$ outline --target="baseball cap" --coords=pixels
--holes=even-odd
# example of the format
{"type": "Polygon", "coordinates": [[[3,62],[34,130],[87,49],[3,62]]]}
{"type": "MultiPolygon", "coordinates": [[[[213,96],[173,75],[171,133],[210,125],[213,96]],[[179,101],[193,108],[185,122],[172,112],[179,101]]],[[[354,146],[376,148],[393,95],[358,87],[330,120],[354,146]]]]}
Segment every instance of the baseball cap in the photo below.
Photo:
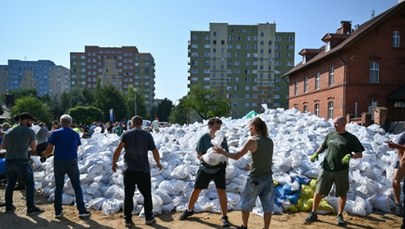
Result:
{"type": "Polygon", "coordinates": [[[18,117],[18,120],[30,119],[34,121],[36,121],[38,120],[29,113],[27,112],[22,112],[22,113],[14,118],[17,119],[18,117]]]}

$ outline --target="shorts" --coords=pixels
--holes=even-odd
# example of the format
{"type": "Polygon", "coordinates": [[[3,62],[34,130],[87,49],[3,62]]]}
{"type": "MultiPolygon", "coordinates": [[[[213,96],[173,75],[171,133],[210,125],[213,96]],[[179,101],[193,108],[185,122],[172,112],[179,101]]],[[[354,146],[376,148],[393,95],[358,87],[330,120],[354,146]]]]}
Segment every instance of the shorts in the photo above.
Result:
{"type": "Polygon", "coordinates": [[[218,172],[213,174],[209,174],[205,172],[200,168],[198,169],[194,186],[194,188],[199,189],[206,189],[208,186],[211,180],[214,180],[216,188],[219,189],[226,189],[226,179],[225,175],[226,171],[226,167],[221,167],[218,172]]]}
{"type": "Polygon", "coordinates": [[[242,200],[242,211],[251,211],[255,206],[256,200],[259,196],[264,213],[273,212],[275,195],[274,186],[272,176],[266,177],[254,177],[248,176],[245,186],[241,196],[242,200]]]}
{"type": "Polygon", "coordinates": [[[348,168],[343,170],[337,171],[329,171],[321,170],[321,172],[318,178],[317,183],[316,192],[321,194],[324,196],[328,195],[330,191],[333,184],[335,184],[336,188],[336,196],[339,197],[346,197],[346,195],[349,189],[349,172],[348,168]]]}

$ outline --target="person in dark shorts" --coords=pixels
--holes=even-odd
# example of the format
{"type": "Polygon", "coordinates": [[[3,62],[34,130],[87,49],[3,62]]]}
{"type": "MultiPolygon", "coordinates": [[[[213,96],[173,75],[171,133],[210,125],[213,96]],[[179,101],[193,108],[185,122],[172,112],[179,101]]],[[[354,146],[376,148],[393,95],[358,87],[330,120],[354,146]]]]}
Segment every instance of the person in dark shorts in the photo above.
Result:
{"type": "MultiPolygon", "coordinates": [[[[403,203],[401,205],[400,198],[400,184],[403,179],[405,175],[405,158],[404,154],[405,150],[405,132],[402,132],[396,140],[396,142],[388,142],[388,146],[397,150],[399,160],[397,163],[396,171],[394,170],[393,186],[395,194],[395,200],[397,205],[394,213],[397,215],[401,215],[403,218],[403,222],[401,228],[405,229],[405,213],[404,209],[405,205],[405,197],[404,197],[403,203]]],[[[402,192],[405,194],[405,183],[404,183],[402,188],[402,192]]]]}
{"type": "MultiPolygon", "coordinates": [[[[215,137],[215,133],[221,128],[222,122],[219,118],[212,118],[208,120],[208,124],[209,132],[200,137],[196,147],[197,157],[201,162],[199,168],[197,172],[195,181],[194,188],[189,199],[188,208],[180,215],[180,220],[185,220],[189,217],[194,214],[193,208],[199,196],[200,192],[208,187],[210,181],[214,180],[219,198],[220,205],[222,213],[221,223],[225,227],[229,227],[230,225],[227,214],[227,206],[226,183],[226,163],[221,163],[217,165],[212,166],[204,162],[203,156],[212,145],[211,140],[215,137]]],[[[228,146],[225,137],[222,143],[221,142],[221,147],[228,150],[228,146]]]]}
{"type": "Polygon", "coordinates": [[[334,126],[336,131],[330,132],[326,137],[324,141],[317,151],[309,158],[313,162],[318,159],[319,154],[326,150],[326,154],[322,166],[322,168],[317,181],[317,186],[314,194],[312,210],[305,220],[305,223],[311,223],[317,220],[318,218],[316,213],[322,197],[328,195],[333,184],[335,184],[336,190],[336,195],[338,198],[338,212],[337,221],[338,225],[342,226],[346,224],[342,215],[346,202],[346,196],[349,189],[349,163],[351,158],[362,158],[362,154],[364,148],[357,137],[345,130],[346,122],[346,117],[340,116],[334,119],[334,126]]]}

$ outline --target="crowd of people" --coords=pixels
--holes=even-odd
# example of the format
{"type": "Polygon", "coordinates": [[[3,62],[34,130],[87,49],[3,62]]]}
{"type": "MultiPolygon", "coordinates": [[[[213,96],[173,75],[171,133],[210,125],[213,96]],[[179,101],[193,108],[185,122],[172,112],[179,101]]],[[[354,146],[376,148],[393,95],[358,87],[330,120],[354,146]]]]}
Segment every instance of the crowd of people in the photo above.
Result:
{"type": "MultiPolygon", "coordinates": [[[[43,210],[34,205],[34,184],[33,173],[29,154],[41,156],[41,162],[45,161],[49,156],[53,155],[55,182],[56,186],[55,190],[54,209],[56,218],[63,217],[62,198],[65,174],[70,178],[76,199],[75,203],[80,217],[90,217],[91,213],[85,208],[80,181],[77,152],[81,142],[81,138],[78,132],[83,132],[82,137],[86,138],[92,135],[98,126],[101,132],[115,133],[120,137],[120,141],[114,152],[112,160],[112,171],[117,172],[117,163],[124,148],[125,153],[123,157],[125,166],[123,173],[124,193],[124,210],[125,224],[129,226],[133,225],[132,214],[134,206],[133,198],[136,187],[140,191],[144,199],[145,224],[151,225],[156,222],[152,213],[152,200],[150,167],[147,154],[151,152],[158,168],[164,169],[160,163],[159,153],[154,141],[151,131],[159,133],[159,119],[157,118],[152,122],[148,132],[142,128],[143,118],[135,115],[131,120],[129,127],[126,122],[111,122],[105,125],[100,122],[94,122],[87,127],[74,126],[72,117],[66,114],[61,116],[59,122],[53,122],[50,131],[42,121],[38,123],[40,129],[36,133],[30,128],[37,119],[25,111],[15,117],[16,125],[12,127],[7,123],[3,123],[0,136],[1,148],[5,150],[7,182],[5,197],[6,213],[14,212],[13,195],[17,182],[24,184],[26,195],[27,215],[41,214],[43,210]]],[[[248,175],[244,189],[241,195],[241,217],[242,225],[238,228],[247,229],[250,212],[255,207],[256,199],[260,199],[263,210],[263,224],[266,229],[270,227],[275,195],[275,190],[272,175],[273,154],[274,144],[268,133],[267,125],[262,119],[255,117],[249,123],[249,129],[250,137],[236,153],[230,153],[226,138],[219,144],[213,145],[212,140],[221,128],[223,122],[218,118],[212,118],[208,120],[208,131],[200,137],[196,145],[196,156],[200,163],[195,180],[194,187],[189,198],[187,209],[181,214],[179,220],[186,220],[194,214],[194,206],[202,190],[208,188],[209,182],[214,181],[219,198],[222,213],[221,222],[223,227],[230,227],[230,223],[227,214],[226,174],[227,160],[212,166],[204,160],[204,156],[211,147],[214,153],[236,160],[250,153],[251,163],[246,166],[248,175]]],[[[325,153],[324,158],[313,198],[312,209],[305,220],[307,224],[313,223],[318,220],[317,210],[322,197],[328,195],[333,185],[335,185],[335,194],[338,198],[337,224],[343,227],[346,223],[343,217],[343,212],[349,187],[349,164],[351,159],[361,158],[364,148],[358,138],[344,129],[347,123],[345,117],[341,116],[334,119],[334,126],[335,130],[327,134],[322,144],[310,158],[312,162],[318,159],[320,154],[325,153]]],[[[400,183],[405,175],[405,132],[394,142],[387,142],[389,147],[397,150],[398,156],[398,162],[393,177],[394,199],[397,205],[396,214],[403,216],[404,221],[401,228],[405,228],[405,212],[402,208],[405,204],[405,199],[401,203],[400,196],[400,183]]],[[[405,183],[403,189],[405,195],[405,183]]]]}

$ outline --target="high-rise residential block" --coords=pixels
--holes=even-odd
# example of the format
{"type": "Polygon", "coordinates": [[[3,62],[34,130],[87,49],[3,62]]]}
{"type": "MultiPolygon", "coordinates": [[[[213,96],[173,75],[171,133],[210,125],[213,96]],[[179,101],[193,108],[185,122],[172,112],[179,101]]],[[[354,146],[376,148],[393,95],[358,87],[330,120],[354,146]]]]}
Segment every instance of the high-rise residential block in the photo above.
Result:
{"type": "Polygon", "coordinates": [[[9,91],[13,91],[23,89],[36,89],[38,95],[42,96],[47,94],[51,96],[57,96],[69,89],[65,85],[70,85],[68,75],[69,70],[62,66],[56,66],[53,61],[47,60],[30,61],[14,60],[8,60],[8,65],[1,65],[0,70],[0,80],[2,85],[0,88],[0,93],[4,93],[9,91]],[[54,88],[53,82],[60,82],[59,88],[54,88]],[[62,71],[65,74],[61,74],[62,71]]]}
{"type": "Polygon", "coordinates": [[[155,92],[155,64],[153,56],[149,53],[139,53],[137,48],[133,46],[113,47],[85,46],[85,52],[70,52],[70,72],[71,88],[85,88],[92,89],[96,87],[97,78],[101,79],[101,84],[112,84],[123,93],[127,95],[130,85],[137,90],[137,93],[142,94],[145,99],[145,105],[149,111],[152,109],[155,92]]]}
{"type": "Polygon", "coordinates": [[[231,112],[231,117],[242,117],[251,110],[262,111],[261,104],[267,104],[269,108],[287,107],[288,86],[286,82],[282,80],[282,75],[294,66],[294,57],[295,33],[291,32],[276,32],[276,25],[272,23],[268,23],[255,25],[229,25],[226,23],[210,23],[210,31],[191,31],[191,35],[188,48],[189,54],[189,87],[198,84],[207,89],[211,89],[216,92],[221,94],[230,100],[231,112]]]}

